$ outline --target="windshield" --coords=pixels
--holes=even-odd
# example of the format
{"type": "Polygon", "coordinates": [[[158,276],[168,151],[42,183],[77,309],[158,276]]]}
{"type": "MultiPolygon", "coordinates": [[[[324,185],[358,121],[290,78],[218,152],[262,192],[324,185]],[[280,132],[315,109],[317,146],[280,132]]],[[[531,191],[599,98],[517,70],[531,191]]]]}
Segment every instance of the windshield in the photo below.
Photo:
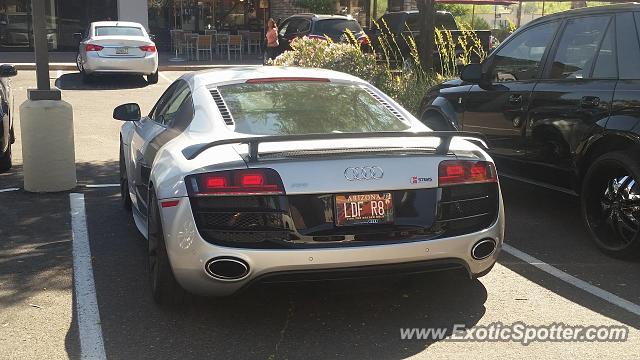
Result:
{"type": "Polygon", "coordinates": [[[358,85],[332,83],[328,82],[282,82],[276,83],[241,84],[222,86],[218,88],[231,113],[235,123],[235,132],[258,135],[279,135],[320,134],[339,132],[355,132],[402,131],[410,128],[410,124],[400,119],[366,91],[358,85]]]}
{"type": "Polygon", "coordinates": [[[316,22],[314,34],[320,35],[324,35],[328,36],[335,41],[339,40],[342,35],[344,34],[347,29],[354,34],[359,34],[362,30],[359,24],[354,20],[332,19],[324,19],[316,22]]]}
{"type": "Polygon", "coordinates": [[[95,28],[95,35],[98,36],[143,36],[142,28],[134,27],[112,26],[101,26],[95,28]]]}

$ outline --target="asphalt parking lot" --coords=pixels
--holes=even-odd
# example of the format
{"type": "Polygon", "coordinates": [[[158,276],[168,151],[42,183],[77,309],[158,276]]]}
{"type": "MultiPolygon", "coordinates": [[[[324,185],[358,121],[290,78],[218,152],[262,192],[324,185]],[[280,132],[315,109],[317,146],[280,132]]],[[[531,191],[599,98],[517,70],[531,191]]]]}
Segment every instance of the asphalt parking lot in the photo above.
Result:
{"type": "MultiPolygon", "coordinates": [[[[521,359],[556,358],[604,358],[637,359],[640,340],[640,263],[615,260],[601,254],[591,243],[579,217],[579,203],[576,197],[503,178],[502,183],[507,219],[506,249],[492,273],[478,280],[469,281],[460,273],[434,273],[412,278],[262,286],[232,298],[218,299],[194,298],[189,306],[173,310],[160,309],[153,303],[147,281],[145,243],[126,211],[120,206],[118,184],[118,132],[120,123],[111,118],[112,108],[124,102],[138,102],[145,113],[171,82],[182,74],[178,72],[163,72],[159,84],[148,86],[142,78],[118,77],[83,86],[78,73],[51,71],[51,82],[62,90],[63,99],[73,105],[79,186],[72,193],[84,194],[88,235],[104,353],[108,359],[190,359],[194,358],[263,359],[319,359],[484,358],[495,357],[521,359]],[[399,328],[453,327],[456,323],[472,328],[497,322],[508,324],[520,321],[534,325],[566,324],[575,325],[625,325],[631,328],[627,342],[539,342],[524,346],[516,342],[457,342],[401,339],[399,328]]],[[[0,176],[0,359],[39,358],[81,358],[80,341],[90,336],[79,330],[73,283],[72,224],[69,194],[30,194],[21,190],[20,126],[16,126],[15,168],[0,176]]],[[[12,81],[17,108],[26,99],[26,89],[35,85],[35,72],[23,71],[12,81]]]]}

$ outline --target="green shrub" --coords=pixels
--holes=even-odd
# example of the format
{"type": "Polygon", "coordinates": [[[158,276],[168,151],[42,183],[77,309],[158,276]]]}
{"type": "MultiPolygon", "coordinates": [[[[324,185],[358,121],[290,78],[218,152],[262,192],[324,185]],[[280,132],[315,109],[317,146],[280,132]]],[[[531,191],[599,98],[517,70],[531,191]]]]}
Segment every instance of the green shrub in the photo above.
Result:
{"type": "Polygon", "coordinates": [[[291,45],[293,51],[287,51],[269,63],[278,66],[295,66],[313,68],[323,68],[343,72],[353,75],[369,82],[390,96],[413,114],[417,112],[421,100],[431,86],[435,84],[436,77],[426,73],[422,70],[418,59],[415,59],[411,68],[400,71],[392,69],[384,62],[378,63],[374,54],[363,52],[357,44],[336,43],[329,40],[325,41],[317,39],[300,38],[293,41],[291,45]]]}

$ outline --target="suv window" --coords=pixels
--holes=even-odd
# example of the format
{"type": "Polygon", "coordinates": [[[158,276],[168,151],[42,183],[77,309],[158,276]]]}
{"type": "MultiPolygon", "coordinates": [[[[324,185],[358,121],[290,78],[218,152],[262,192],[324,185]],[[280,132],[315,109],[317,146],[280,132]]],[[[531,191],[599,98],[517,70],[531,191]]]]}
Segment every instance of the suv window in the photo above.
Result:
{"type": "Polygon", "coordinates": [[[362,29],[357,21],[353,20],[337,19],[325,19],[315,22],[314,34],[319,35],[324,35],[328,36],[335,41],[339,41],[343,34],[348,30],[355,34],[361,33],[362,29]]]}
{"type": "Polygon", "coordinates": [[[593,73],[591,78],[600,79],[614,79],[618,77],[617,60],[615,50],[615,26],[612,20],[609,25],[606,33],[598,51],[597,57],[595,63],[593,73]]]}
{"type": "Polygon", "coordinates": [[[575,78],[584,78],[588,77],[599,47],[611,18],[608,16],[592,16],[592,17],[569,19],[559,43],[552,65],[550,73],[550,78],[554,79],[575,78]]]}
{"type": "Polygon", "coordinates": [[[635,13],[635,21],[633,14],[629,13],[616,14],[617,43],[619,79],[640,79],[640,68],[637,63],[640,58],[640,46],[638,38],[639,34],[638,30],[638,22],[640,22],[640,13],[635,13]]]}
{"type": "Polygon", "coordinates": [[[491,72],[492,80],[496,82],[515,81],[524,81],[536,78],[541,60],[547,48],[551,42],[558,26],[558,21],[552,22],[541,24],[525,30],[519,33],[505,44],[496,54],[493,59],[491,65],[491,72]]]}

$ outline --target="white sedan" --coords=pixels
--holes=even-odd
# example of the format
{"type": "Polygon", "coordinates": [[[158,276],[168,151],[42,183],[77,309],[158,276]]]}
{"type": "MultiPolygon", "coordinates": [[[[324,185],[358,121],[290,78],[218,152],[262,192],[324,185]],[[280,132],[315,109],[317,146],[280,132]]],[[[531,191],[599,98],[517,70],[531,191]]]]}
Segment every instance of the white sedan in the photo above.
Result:
{"type": "Polygon", "coordinates": [[[179,303],[187,292],[218,296],[230,295],[256,282],[292,281],[400,274],[459,268],[476,278],[487,273],[495,263],[504,237],[504,214],[499,183],[493,162],[484,150],[467,139],[477,134],[458,132],[433,132],[381,91],[362,80],[343,73],[314,69],[262,67],[221,69],[184,75],[168,88],[148,115],[141,117],[137,103],[124,104],[114,109],[114,118],[122,120],[120,162],[121,194],[125,208],[131,209],[137,228],[148,240],[148,257],[153,297],[158,303],[179,303]]]}
{"type": "Polygon", "coordinates": [[[92,22],[80,43],[77,58],[77,66],[85,82],[93,75],[98,74],[123,73],[127,74],[146,75],[149,83],[154,84],[158,82],[158,53],[155,44],[151,39],[142,25],[134,22],[112,21],[92,22]]]}

